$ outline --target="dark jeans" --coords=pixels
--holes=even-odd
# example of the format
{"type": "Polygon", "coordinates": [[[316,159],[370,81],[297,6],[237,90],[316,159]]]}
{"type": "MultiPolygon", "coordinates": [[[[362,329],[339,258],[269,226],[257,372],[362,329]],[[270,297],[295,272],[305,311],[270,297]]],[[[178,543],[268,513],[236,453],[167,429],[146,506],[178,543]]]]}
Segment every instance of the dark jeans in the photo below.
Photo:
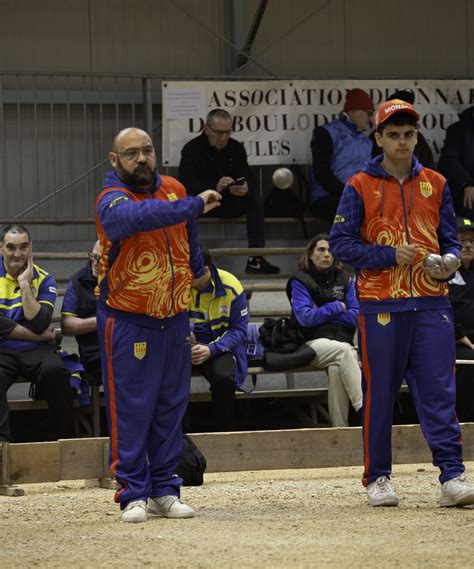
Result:
{"type": "Polygon", "coordinates": [[[334,220],[339,203],[340,199],[340,196],[331,194],[314,202],[310,206],[310,210],[313,216],[324,219],[332,224],[334,220]]]}
{"type": "Polygon", "coordinates": [[[210,385],[213,414],[216,427],[221,430],[233,430],[235,426],[235,360],[231,353],[228,352],[218,355],[205,362],[199,366],[192,366],[197,370],[206,378],[210,385]]]}
{"type": "Polygon", "coordinates": [[[73,393],[68,381],[69,373],[60,358],[56,353],[54,346],[46,345],[29,350],[10,350],[0,353],[0,440],[11,441],[7,396],[7,392],[18,376],[22,375],[35,384],[35,399],[46,399],[48,403],[48,409],[50,420],[55,427],[58,438],[74,438],[73,411],[73,393]]]}
{"type": "Polygon", "coordinates": [[[97,358],[88,360],[86,361],[82,361],[85,370],[88,375],[88,380],[91,386],[100,386],[102,383],[102,372],[100,354],[97,358]]]}
{"type": "Polygon", "coordinates": [[[248,245],[250,248],[265,247],[264,226],[264,212],[263,201],[257,190],[249,189],[248,193],[241,197],[230,194],[228,190],[224,190],[221,205],[207,214],[206,216],[231,219],[246,214],[247,222],[248,245]]]}
{"type": "MultiPolygon", "coordinates": [[[[458,365],[456,368],[456,410],[459,422],[474,422],[474,365],[458,365]]],[[[456,359],[474,360],[474,351],[464,345],[456,344],[456,359]]]]}

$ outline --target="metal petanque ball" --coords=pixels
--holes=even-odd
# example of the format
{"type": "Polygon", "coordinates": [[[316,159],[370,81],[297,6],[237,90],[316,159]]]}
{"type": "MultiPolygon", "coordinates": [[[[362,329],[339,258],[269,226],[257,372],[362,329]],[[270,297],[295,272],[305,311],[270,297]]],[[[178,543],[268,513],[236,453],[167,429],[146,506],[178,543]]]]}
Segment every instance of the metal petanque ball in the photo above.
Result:
{"type": "Polygon", "coordinates": [[[432,253],[425,256],[423,263],[424,268],[433,276],[438,275],[441,271],[441,266],[442,256],[432,253]]]}
{"type": "Polygon", "coordinates": [[[293,184],[294,180],[294,176],[292,172],[287,168],[278,168],[273,174],[272,179],[274,186],[280,189],[285,190],[291,188],[293,184]]]}
{"type": "Polygon", "coordinates": [[[450,253],[446,253],[448,254],[443,255],[442,259],[443,259],[447,273],[451,273],[455,271],[460,265],[460,260],[454,255],[450,253]]]}

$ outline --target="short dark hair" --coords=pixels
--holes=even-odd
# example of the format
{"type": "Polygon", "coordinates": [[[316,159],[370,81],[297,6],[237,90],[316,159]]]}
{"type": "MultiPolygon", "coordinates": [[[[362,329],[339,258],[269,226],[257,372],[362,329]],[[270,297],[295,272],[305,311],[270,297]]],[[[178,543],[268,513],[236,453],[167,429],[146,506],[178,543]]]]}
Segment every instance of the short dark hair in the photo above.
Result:
{"type": "Polygon", "coordinates": [[[385,128],[390,125],[395,126],[412,126],[416,129],[418,125],[417,120],[412,114],[405,112],[398,112],[393,114],[386,120],[379,125],[376,130],[379,134],[382,134],[385,128]]]}
{"type": "Polygon", "coordinates": [[[232,120],[232,117],[229,112],[224,109],[219,108],[211,110],[207,115],[206,120],[206,125],[210,126],[210,124],[213,118],[220,118],[226,120],[232,120]]]}
{"type": "Polygon", "coordinates": [[[31,237],[29,232],[26,228],[26,227],[20,224],[12,223],[14,224],[9,224],[3,227],[1,233],[0,237],[0,241],[3,243],[4,240],[7,233],[22,234],[26,234],[29,242],[31,241],[31,237]]]}

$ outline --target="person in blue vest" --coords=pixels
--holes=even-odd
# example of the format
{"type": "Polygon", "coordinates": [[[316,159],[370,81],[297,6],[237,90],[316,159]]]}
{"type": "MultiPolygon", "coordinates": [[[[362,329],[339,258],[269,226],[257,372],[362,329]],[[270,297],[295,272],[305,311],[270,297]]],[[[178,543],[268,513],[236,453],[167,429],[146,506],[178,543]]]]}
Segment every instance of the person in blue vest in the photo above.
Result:
{"type": "Polygon", "coordinates": [[[374,105],[368,94],[360,88],[354,88],[347,92],[342,112],[331,122],[314,130],[310,144],[312,152],[312,168],[310,174],[310,190],[309,205],[312,215],[325,220],[332,224],[345,185],[348,179],[363,168],[366,161],[371,158],[373,144],[367,135],[371,125],[371,120],[374,110],[374,105]]]}
{"type": "Polygon", "coordinates": [[[96,315],[97,301],[95,290],[98,280],[99,265],[101,254],[100,240],[96,242],[89,254],[89,262],[72,276],[67,286],[61,310],[61,329],[64,336],[75,336],[78,346],[81,361],[90,378],[92,377],[98,385],[101,381],[101,365],[99,341],[97,331],[97,324],[96,315]]]}
{"type": "Polygon", "coordinates": [[[235,426],[235,390],[241,386],[247,374],[247,360],[246,351],[247,329],[249,318],[245,293],[239,280],[232,274],[216,267],[212,262],[209,250],[202,250],[205,267],[204,276],[194,283],[192,290],[192,301],[189,310],[192,350],[191,354],[193,367],[199,371],[206,378],[210,385],[213,413],[216,429],[221,430],[233,430],[235,426]]]}

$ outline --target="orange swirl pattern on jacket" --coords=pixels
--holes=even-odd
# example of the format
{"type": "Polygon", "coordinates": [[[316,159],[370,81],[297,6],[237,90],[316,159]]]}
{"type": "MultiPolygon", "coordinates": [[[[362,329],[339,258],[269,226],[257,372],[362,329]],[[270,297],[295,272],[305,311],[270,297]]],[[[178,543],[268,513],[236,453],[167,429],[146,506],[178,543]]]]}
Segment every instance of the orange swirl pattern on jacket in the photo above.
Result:
{"type": "MultiPolygon", "coordinates": [[[[99,236],[103,250],[102,257],[103,269],[100,279],[107,278],[109,293],[105,303],[112,308],[126,312],[144,314],[157,318],[170,317],[186,310],[191,302],[191,286],[193,277],[189,264],[190,257],[186,223],[179,224],[146,232],[138,232],[120,243],[120,252],[110,268],[109,263],[109,255],[112,244],[107,238],[101,226],[97,223],[99,236]]],[[[168,193],[174,194],[178,199],[186,196],[184,187],[172,178],[163,175],[161,187],[154,196],[136,194],[123,188],[110,188],[101,193],[98,202],[106,192],[118,190],[125,193],[136,202],[146,199],[168,200],[168,193]]]]}
{"type": "Polygon", "coordinates": [[[410,205],[411,178],[405,182],[403,193],[405,205],[405,219],[399,183],[393,178],[375,178],[365,173],[360,173],[348,182],[358,192],[363,201],[365,213],[360,235],[365,243],[397,247],[410,243],[417,246],[417,254],[413,265],[399,265],[380,270],[361,270],[358,275],[357,286],[360,300],[380,300],[427,296],[442,296],[447,294],[447,285],[426,276],[423,270],[423,260],[426,254],[440,252],[436,229],[439,224],[439,213],[444,185],[444,178],[433,171],[424,169],[414,179],[412,200],[410,205]],[[427,196],[426,183],[430,186],[432,191],[427,196]]]}

